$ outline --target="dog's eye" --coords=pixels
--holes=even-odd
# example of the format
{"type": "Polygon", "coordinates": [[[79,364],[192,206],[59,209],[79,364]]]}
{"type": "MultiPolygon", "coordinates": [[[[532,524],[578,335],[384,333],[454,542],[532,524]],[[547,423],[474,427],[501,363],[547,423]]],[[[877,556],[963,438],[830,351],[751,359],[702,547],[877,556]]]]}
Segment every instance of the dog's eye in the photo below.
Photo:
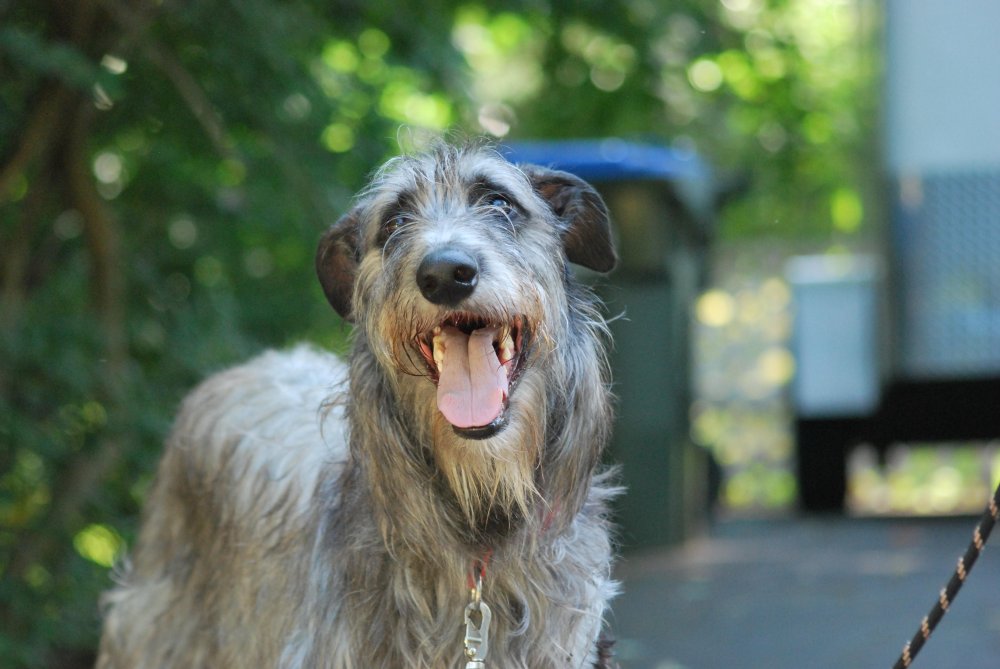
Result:
{"type": "Polygon", "coordinates": [[[408,216],[398,212],[392,214],[385,218],[379,231],[377,242],[380,246],[384,246],[393,236],[398,231],[412,222],[412,219],[408,216]]]}
{"type": "Polygon", "coordinates": [[[498,194],[493,194],[486,198],[489,207],[498,209],[508,216],[513,211],[513,207],[509,200],[503,196],[498,194]]]}
{"type": "Polygon", "coordinates": [[[399,229],[409,223],[410,219],[405,215],[397,213],[387,218],[383,224],[383,234],[385,237],[389,237],[399,229]]]}

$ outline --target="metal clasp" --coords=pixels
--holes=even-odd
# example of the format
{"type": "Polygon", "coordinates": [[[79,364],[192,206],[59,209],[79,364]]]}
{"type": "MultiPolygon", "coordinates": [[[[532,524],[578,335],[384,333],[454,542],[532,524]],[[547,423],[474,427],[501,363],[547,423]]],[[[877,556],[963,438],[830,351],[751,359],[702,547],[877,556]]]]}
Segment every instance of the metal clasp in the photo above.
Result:
{"type": "Polygon", "coordinates": [[[485,662],[489,648],[489,630],[492,614],[488,605],[481,600],[482,590],[482,569],[476,569],[473,575],[472,586],[470,590],[470,602],[465,608],[464,614],[465,632],[464,642],[465,654],[468,659],[465,669],[485,669],[485,662]],[[478,625],[473,617],[479,617],[478,625]]]}
{"type": "Polygon", "coordinates": [[[485,662],[489,648],[489,627],[492,615],[488,605],[474,598],[465,608],[464,618],[466,630],[464,640],[465,654],[468,659],[465,669],[485,669],[485,662]],[[472,618],[475,613],[479,613],[479,621],[478,626],[472,618]]]}

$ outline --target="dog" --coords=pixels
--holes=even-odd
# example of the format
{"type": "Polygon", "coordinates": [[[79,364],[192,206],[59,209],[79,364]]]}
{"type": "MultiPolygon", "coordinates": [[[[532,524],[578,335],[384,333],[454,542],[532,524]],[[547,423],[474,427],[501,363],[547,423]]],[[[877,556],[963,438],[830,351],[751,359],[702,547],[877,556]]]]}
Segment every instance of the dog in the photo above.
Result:
{"type": "Polygon", "coordinates": [[[618,492],[613,473],[600,464],[613,421],[607,358],[608,332],[598,299],[576,279],[571,264],[606,273],[617,263],[607,209],[594,188],[571,174],[531,165],[513,166],[488,145],[441,145],[425,153],[397,158],[378,171],[353,208],[323,235],[316,258],[318,276],[330,305],[355,327],[348,362],[307,346],[264,355],[208,379],[183,402],[145,506],[140,536],[115,588],[103,596],[104,624],[98,660],[99,669],[188,667],[237,668],[554,668],[608,666],[609,652],[601,637],[602,619],[617,587],[611,576],[613,553],[608,502],[618,492]]]}

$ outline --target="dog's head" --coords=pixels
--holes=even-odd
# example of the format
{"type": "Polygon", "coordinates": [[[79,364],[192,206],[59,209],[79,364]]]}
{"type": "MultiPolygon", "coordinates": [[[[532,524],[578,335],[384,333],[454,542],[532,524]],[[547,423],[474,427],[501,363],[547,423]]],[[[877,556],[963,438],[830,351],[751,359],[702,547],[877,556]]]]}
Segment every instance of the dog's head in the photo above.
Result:
{"type": "Polygon", "coordinates": [[[565,380],[559,356],[572,354],[570,338],[582,336],[573,322],[580,310],[569,262],[600,272],[610,271],[616,263],[607,209],[592,186],[571,174],[531,165],[514,166],[490,149],[442,147],[428,154],[398,158],[382,169],[351,211],[341,218],[322,238],[317,255],[317,272],[328,300],[340,315],[356,324],[387,376],[400,403],[409,407],[417,430],[426,430],[438,452],[445,448],[470,450],[469,441],[482,440],[496,457],[506,444],[541,442],[549,396],[565,380]]]}

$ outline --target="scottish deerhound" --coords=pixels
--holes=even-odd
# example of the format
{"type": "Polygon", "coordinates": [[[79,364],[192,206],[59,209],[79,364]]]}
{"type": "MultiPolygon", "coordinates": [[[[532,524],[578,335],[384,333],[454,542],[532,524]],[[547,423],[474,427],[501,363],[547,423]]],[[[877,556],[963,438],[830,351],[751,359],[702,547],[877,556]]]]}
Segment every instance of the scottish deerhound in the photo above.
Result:
{"type": "Polygon", "coordinates": [[[612,424],[604,346],[607,332],[596,298],[574,280],[569,262],[607,272],[615,262],[606,207],[591,186],[569,174],[533,166],[513,166],[487,147],[440,147],[424,155],[398,158],[381,170],[353,208],[324,235],[317,256],[318,275],[331,306],[356,325],[349,364],[308,347],[266,355],[208,379],[184,402],[147,502],[141,533],[120,584],[105,597],[106,617],[98,665],[103,668],[218,667],[247,668],[554,668],[603,666],[608,656],[598,638],[608,600],[614,593],[606,502],[615,490],[598,463],[612,424]]]}

